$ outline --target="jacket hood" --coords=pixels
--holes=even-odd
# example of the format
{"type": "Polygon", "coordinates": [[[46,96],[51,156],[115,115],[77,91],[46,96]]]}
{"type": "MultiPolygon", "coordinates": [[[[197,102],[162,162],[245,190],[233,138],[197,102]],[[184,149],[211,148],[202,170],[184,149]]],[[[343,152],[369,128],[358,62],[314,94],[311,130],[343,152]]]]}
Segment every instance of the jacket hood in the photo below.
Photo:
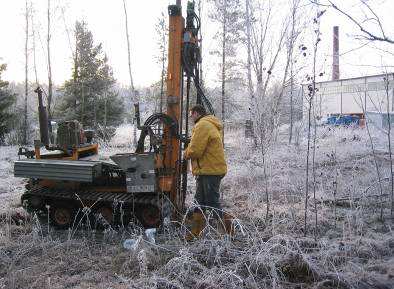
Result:
{"type": "Polygon", "coordinates": [[[201,121],[207,121],[211,123],[216,127],[217,127],[217,128],[220,132],[223,128],[222,122],[216,117],[212,115],[208,115],[203,117],[202,116],[201,121]]]}

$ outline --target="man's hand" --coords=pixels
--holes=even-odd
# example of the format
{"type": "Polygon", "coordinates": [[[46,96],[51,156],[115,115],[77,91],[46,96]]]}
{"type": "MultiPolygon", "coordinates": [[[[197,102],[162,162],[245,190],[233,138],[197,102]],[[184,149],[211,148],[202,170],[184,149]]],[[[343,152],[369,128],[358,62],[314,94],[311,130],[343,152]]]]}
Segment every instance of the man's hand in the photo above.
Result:
{"type": "Polygon", "coordinates": [[[188,154],[188,149],[186,149],[184,153],[184,158],[185,160],[189,160],[190,158],[188,154]]]}
{"type": "Polygon", "coordinates": [[[185,143],[184,144],[184,147],[187,147],[189,144],[191,140],[191,137],[188,137],[184,135],[182,135],[181,138],[181,142],[185,143]]]}

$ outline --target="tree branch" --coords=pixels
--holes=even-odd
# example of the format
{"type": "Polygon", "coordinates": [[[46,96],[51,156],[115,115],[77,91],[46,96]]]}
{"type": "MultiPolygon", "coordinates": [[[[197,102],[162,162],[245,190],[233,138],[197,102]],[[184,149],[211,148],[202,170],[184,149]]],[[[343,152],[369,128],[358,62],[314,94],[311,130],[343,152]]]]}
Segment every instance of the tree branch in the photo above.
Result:
{"type": "Polygon", "coordinates": [[[366,36],[364,36],[365,39],[373,41],[388,42],[386,43],[394,44],[394,39],[387,37],[385,33],[382,25],[380,19],[374,10],[364,1],[360,2],[377,18],[374,18],[377,22],[379,26],[383,36],[379,36],[372,32],[368,30],[358,21],[352,16],[344,11],[344,10],[340,8],[330,0],[327,1],[331,4],[322,4],[315,0],[309,0],[314,4],[324,7],[330,7],[337,11],[338,12],[343,15],[356,25],[366,36]]]}

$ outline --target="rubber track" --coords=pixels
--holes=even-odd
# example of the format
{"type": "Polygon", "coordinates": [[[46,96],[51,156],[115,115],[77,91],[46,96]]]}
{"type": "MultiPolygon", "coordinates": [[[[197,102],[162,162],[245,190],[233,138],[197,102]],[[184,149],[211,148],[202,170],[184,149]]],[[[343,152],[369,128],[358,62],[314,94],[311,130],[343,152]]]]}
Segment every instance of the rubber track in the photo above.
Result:
{"type": "Polygon", "coordinates": [[[121,203],[132,206],[136,204],[151,205],[161,208],[162,217],[169,216],[171,207],[169,201],[163,198],[163,205],[161,205],[161,200],[157,194],[152,194],[148,195],[144,194],[140,194],[134,195],[129,193],[109,192],[104,192],[92,190],[80,190],[73,192],[67,189],[55,189],[39,186],[35,186],[22,195],[22,201],[29,198],[31,196],[38,196],[42,198],[56,200],[68,200],[72,199],[74,201],[82,200],[83,201],[94,202],[101,201],[99,202],[121,203]]]}

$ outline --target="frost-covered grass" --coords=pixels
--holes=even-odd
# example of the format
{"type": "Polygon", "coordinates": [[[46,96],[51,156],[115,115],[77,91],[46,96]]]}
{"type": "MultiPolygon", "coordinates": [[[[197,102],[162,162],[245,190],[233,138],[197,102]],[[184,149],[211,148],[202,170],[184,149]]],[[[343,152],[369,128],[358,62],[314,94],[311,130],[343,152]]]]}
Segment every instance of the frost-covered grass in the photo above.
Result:
{"type": "MultiPolygon", "coordinates": [[[[0,228],[0,288],[394,288],[394,247],[393,222],[390,218],[390,206],[389,161],[386,136],[373,130],[373,140],[377,151],[375,156],[378,162],[384,197],[380,198],[377,176],[369,139],[365,129],[338,128],[334,129],[319,128],[315,162],[315,184],[317,215],[317,232],[315,232],[314,188],[311,176],[307,234],[305,238],[303,229],[304,215],[306,147],[305,132],[301,132],[299,146],[288,145],[286,135],[282,132],[266,156],[266,180],[260,150],[249,140],[245,140],[242,131],[227,131],[226,136],[226,152],[230,169],[222,184],[222,192],[225,209],[238,218],[234,239],[219,234],[211,228],[206,230],[203,237],[193,242],[186,242],[181,232],[174,227],[169,227],[156,237],[156,245],[145,241],[139,230],[108,230],[101,232],[83,228],[59,232],[40,224],[33,218],[18,226],[11,219],[15,204],[4,208],[0,228]],[[134,251],[122,248],[122,241],[129,238],[140,240],[134,251]],[[266,187],[270,203],[269,215],[266,220],[266,187]],[[384,213],[384,220],[380,220],[381,206],[384,213]]],[[[11,177],[12,159],[16,158],[16,148],[2,147],[0,151],[1,175],[10,181],[1,184],[1,188],[12,188],[4,202],[17,200],[22,190],[22,182],[11,177]]],[[[103,158],[117,152],[133,151],[129,142],[131,131],[129,127],[123,127],[118,132],[118,137],[113,145],[102,145],[103,158]]],[[[192,202],[194,185],[191,176],[187,201],[192,202]]]]}
{"type": "Polygon", "coordinates": [[[14,146],[7,147],[0,147],[0,211],[4,211],[11,207],[15,206],[19,203],[19,199],[21,195],[22,191],[24,187],[24,181],[19,178],[15,178],[13,175],[13,161],[18,158],[17,154],[18,148],[14,146]]]}

